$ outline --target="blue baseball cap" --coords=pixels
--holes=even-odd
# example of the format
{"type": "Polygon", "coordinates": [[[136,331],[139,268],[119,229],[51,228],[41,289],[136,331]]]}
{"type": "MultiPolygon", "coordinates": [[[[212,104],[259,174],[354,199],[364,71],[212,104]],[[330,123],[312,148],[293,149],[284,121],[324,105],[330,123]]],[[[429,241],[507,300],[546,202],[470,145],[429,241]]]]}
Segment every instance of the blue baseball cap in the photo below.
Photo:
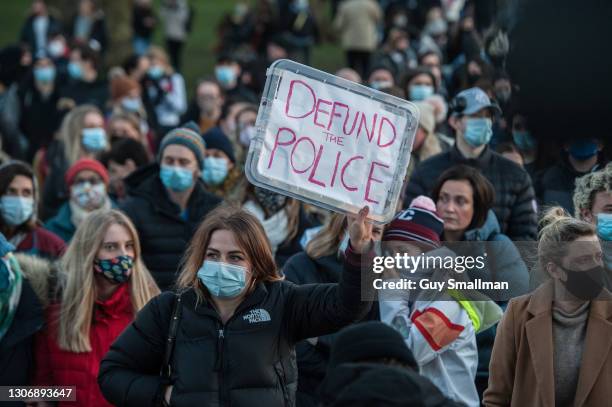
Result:
{"type": "Polygon", "coordinates": [[[457,94],[453,101],[453,115],[471,115],[485,108],[489,109],[494,114],[501,114],[501,109],[496,103],[492,103],[487,94],[481,89],[477,87],[473,87],[465,90],[457,94]]]}

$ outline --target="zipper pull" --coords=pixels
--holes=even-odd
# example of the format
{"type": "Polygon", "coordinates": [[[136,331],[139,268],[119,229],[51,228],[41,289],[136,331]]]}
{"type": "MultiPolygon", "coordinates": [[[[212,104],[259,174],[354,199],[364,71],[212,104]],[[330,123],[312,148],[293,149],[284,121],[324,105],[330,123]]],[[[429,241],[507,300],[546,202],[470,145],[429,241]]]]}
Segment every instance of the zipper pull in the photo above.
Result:
{"type": "Polygon", "coordinates": [[[216,353],[216,358],[214,370],[219,372],[222,368],[223,349],[224,335],[224,329],[219,329],[218,332],[218,337],[216,353]]]}

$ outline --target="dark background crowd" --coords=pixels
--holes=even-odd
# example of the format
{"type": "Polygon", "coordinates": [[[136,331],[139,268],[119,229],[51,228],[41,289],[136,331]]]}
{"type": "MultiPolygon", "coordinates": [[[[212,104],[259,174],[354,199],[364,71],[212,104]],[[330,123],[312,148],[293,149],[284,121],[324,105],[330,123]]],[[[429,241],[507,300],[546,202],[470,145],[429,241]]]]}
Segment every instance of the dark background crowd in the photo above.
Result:
{"type": "MultiPolygon", "coordinates": [[[[415,103],[421,113],[398,211],[411,208],[425,214],[409,223],[396,222],[370,231],[375,241],[407,229],[421,242],[497,242],[495,274],[528,292],[532,265],[523,263],[513,242],[542,242],[543,216],[549,207],[558,207],[570,218],[593,226],[602,241],[609,241],[612,167],[612,96],[610,55],[605,48],[611,8],[593,1],[580,7],[572,2],[489,0],[263,0],[238,2],[188,1],[33,0],[29,5],[11,1],[10,8],[22,7],[21,26],[13,33],[3,23],[0,48],[0,227],[5,254],[18,253],[28,290],[8,271],[0,332],[1,384],[80,385],[90,401],[79,405],[106,405],[96,381],[100,359],[134,316],[120,308],[128,296],[136,311],[157,294],[177,286],[177,278],[199,225],[215,207],[238,206],[257,220],[265,234],[275,266],[294,284],[338,283],[351,253],[349,218],[249,184],[243,172],[269,64],[287,58],[328,71],[343,78],[415,103]],[[93,254],[87,232],[101,235],[94,241],[132,272],[131,291],[62,275],[79,263],[90,264],[116,284],[126,283],[117,270],[93,254]],[[132,249],[104,248],[113,225],[122,225],[131,236],[132,249]],[[98,342],[85,345],[66,326],[66,315],[75,316],[85,332],[101,334],[98,342]],[[12,383],[7,369],[16,360],[32,368],[12,383]],[[31,303],[27,313],[16,306],[20,297],[8,288],[16,286],[31,303]],[[95,286],[96,295],[77,294],[76,283],[95,286]],[[10,322],[22,324],[23,335],[14,339],[10,322]],[[22,346],[11,362],[1,353],[22,346]],[[109,296],[101,300],[99,292],[107,289],[109,296]],[[69,369],[54,367],[67,360],[69,369]]],[[[365,369],[359,374],[389,374],[390,380],[413,382],[425,401],[428,386],[437,386],[428,405],[479,404],[487,387],[497,320],[480,331],[466,315],[450,310],[460,324],[472,327],[474,339],[457,335],[456,355],[476,355],[476,363],[442,360],[437,367],[403,336],[417,360],[390,337],[376,339],[385,326],[369,325],[346,334],[373,336],[373,353],[388,346],[391,355],[375,354],[372,358],[393,357],[408,365],[415,378],[365,369]],[[466,368],[468,386],[458,375],[466,368]]],[[[341,385],[324,384],[321,397],[315,395],[334,357],[333,346],[342,336],[322,329],[320,336],[297,342],[299,381],[282,376],[300,406],[318,405],[341,385]]],[[[364,319],[378,319],[400,329],[383,315],[376,305],[364,319]]],[[[560,374],[555,378],[575,388],[577,377],[560,374]]],[[[556,397],[571,402],[574,395],[557,389],[556,397]]],[[[164,394],[154,392],[155,402],[163,402],[164,394]]],[[[501,314],[508,301],[496,301],[501,314]]],[[[281,374],[291,370],[282,359],[281,374]]]]}

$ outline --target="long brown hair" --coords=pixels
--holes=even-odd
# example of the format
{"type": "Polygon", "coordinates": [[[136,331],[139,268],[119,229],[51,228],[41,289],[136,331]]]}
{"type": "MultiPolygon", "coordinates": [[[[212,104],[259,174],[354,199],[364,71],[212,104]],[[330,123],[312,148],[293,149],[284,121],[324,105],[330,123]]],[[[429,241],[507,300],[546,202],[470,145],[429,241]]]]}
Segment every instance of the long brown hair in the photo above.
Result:
{"type": "Polygon", "coordinates": [[[65,253],[60,260],[60,273],[61,309],[59,318],[58,343],[61,349],[74,352],[83,352],[92,351],[89,336],[92,320],[94,304],[97,295],[93,269],[94,260],[103,242],[106,232],[111,225],[116,224],[123,226],[130,232],[134,242],[134,263],[129,282],[130,299],[133,307],[134,315],[152,298],[160,292],[152,277],[141,259],[141,247],[136,229],[128,217],[119,211],[115,210],[106,211],[100,210],[91,213],[79,226],[65,253]]]}
{"type": "Polygon", "coordinates": [[[78,159],[82,157],[84,151],[82,146],[81,135],[84,128],[85,117],[90,113],[98,114],[102,118],[104,117],[100,109],[93,105],[86,104],[77,106],[70,111],[63,119],[57,138],[63,143],[64,153],[69,166],[75,163],[78,159]]]}
{"type": "Polygon", "coordinates": [[[181,289],[194,288],[199,298],[208,295],[208,291],[197,277],[197,273],[204,261],[206,252],[212,235],[216,230],[227,230],[233,233],[237,243],[244,252],[250,264],[254,283],[265,281],[277,281],[282,280],[282,276],[278,273],[269,243],[264,230],[257,218],[246,211],[235,205],[221,205],[208,213],[194,234],[187,250],[181,266],[181,272],[177,281],[177,287],[181,289]]]}

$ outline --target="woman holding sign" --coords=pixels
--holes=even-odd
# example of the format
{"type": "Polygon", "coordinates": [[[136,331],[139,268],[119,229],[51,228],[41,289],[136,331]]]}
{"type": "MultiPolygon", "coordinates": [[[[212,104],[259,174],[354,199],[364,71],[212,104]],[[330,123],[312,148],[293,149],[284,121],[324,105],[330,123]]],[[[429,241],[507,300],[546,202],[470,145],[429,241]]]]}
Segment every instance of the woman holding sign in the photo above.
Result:
{"type": "Polygon", "coordinates": [[[245,406],[256,402],[266,406],[295,406],[297,372],[293,356],[295,344],[303,339],[332,333],[365,315],[371,304],[361,301],[360,267],[363,255],[371,250],[372,226],[366,222],[367,208],[361,210],[348,229],[350,238],[342,279],[339,284],[316,284],[299,286],[283,281],[275,266],[270,247],[261,225],[254,216],[241,209],[224,206],[216,209],[207,215],[192,239],[178,283],[179,295],[164,293],[149,303],[112,346],[100,367],[99,382],[103,394],[112,404],[126,406],[156,405],[163,400],[173,406],[214,405],[245,406]]]}

